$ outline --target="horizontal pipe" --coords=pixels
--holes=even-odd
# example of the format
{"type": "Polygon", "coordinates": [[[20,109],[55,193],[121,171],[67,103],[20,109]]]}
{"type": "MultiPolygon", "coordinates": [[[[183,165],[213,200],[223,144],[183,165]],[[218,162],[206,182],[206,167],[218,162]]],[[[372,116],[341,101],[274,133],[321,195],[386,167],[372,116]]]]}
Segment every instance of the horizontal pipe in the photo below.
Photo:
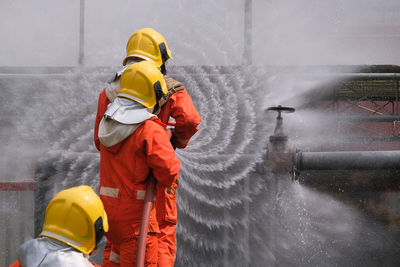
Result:
{"type": "Polygon", "coordinates": [[[400,116],[398,115],[346,115],[342,116],[332,116],[332,118],[338,120],[343,121],[347,121],[366,122],[387,122],[400,121],[400,116]]]}
{"type": "Polygon", "coordinates": [[[36,189],[36,182],[32,181],[23,181],[21,182],[0,182],[0,191],[35,191],[36,189]]]}
{"type": "Polygon", "coordinates": [[[400,142],[400,137],[398,136],[352,136],[348,137],[344,136],[345,137],[335,138],[337,139],[332,138],[330,139],[331,143],[335,143],[339,144],[346,143],[360,142],[364,143],[369,142],[400,142]]]}
{"type": "Polygon", "coordinates": [[[389,170],[400,170],[400,151],[343,151],[341,152],[297,152],[295,158],[295,167],[297,171],[312,170],[389,170]]]}
{"type": "Polygon", "coordinates": [[[334,76],[343,78],[358,79],[394,79],[396,80],[400,78],[400,73],[340,73],[336,74],[332,74],[332,76],[334,76]]]}
{"type": "Polygon", "coordinates": [[[315,72],[317,73],[288,73],[280,74],[280,76],[288,76],[302,78],[326,78],[334,80],[340,79],[361,80],[399,80],[400,78],[400,73],[319,73],[315,72]]]}

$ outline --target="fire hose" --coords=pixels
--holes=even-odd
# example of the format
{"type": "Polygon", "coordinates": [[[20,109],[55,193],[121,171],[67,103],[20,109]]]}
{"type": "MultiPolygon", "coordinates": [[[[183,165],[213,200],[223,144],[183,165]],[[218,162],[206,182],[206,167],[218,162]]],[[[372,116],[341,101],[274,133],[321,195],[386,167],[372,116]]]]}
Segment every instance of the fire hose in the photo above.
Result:
{"type": "MultiPolygon", "coordinates": [[[[143,210],[141,220],[139,235],[137,251],[136,263],[136,267],[143,267],[145,262],[146,245],[146,241],[151,210],[152,209],[153,201],[155,193],[155,188],[156,182],[154,177],[151,174],[148,179],[149,179],[145,194],[143,210]]],[[[169,130],[167,130],[167,135],[171,138],[173,133],[169,130]]],[[[175,126],[175,122],[168,122],[167,125],[170,126],[175,126]]]]}

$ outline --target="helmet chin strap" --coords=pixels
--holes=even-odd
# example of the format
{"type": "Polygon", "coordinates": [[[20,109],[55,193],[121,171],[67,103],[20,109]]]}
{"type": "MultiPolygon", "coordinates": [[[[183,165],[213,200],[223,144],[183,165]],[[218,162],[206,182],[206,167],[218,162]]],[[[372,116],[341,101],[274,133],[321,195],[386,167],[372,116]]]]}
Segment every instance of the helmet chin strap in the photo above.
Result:
{"type": "Polygon", "coordinates": [[[163,42],[159,44],[159,47],[163,64],[160,66],[162,75],[166,75],[167,74],[166,67],[166,63],[169,58],[170,58],[168,54],[166,46],[164,42],[163,42]]]}
{"type": "Polygon", "coordinates": [[[96,253],[98,246],[100,242],[104,236],[105,232],[103,226],[103,219],[101,216],[95,221],[94,225],[95,235],[95,248],[91,251],[90,255],[94,255],[94,253],[96,253]]]}
{"type": "Polygon", "coordinates": [[[160,71],[163,75],[167,75],[167,71],[166,68],[165,63],[163,63],[160,68],[160,71]]]}
{"type": "Polygon", "coordinates": [[[158,101],[157,104],[154,106],[152,114],[153,112],[154,115],[158,115],[159,114],[161,109],[160,110],[160,105],[158,101]]]}

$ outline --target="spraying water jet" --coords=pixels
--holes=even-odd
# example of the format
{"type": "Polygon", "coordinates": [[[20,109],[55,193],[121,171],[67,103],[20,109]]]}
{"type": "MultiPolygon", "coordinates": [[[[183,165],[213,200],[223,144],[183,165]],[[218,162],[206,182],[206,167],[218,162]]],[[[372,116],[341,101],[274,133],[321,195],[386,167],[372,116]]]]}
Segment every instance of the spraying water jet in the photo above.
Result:
{"type": "Polygon", "coordinates": [[[279,174],[292,172],[293,164],[291,164],[293,155],[293,147],[288,144],[288,136],[284,133],[282,113],[292,113],[296,110],[290,107],[286,107],[280,105],[273,107],[267,108],[267,111],[275,111],[279,114],[276,118],[276,124],[273,135],[269,137],[270,147],[270,151],[268,151],[267,156],[266,162],[267,166],[271,166],[274,173],[279,174]]]}
{"type": "Polygon", "coordinates": [[[375,178],[381,170],[381,177],[397,176],[400,166],[400,151],[341,151],[319,152],[307,152],[296,149],[294,145],[288,142],[288,136],[284,133],[283,126],[283,119],[281,113],[293,113],[296,109],[289,107],[284,107],[279,105],[275,107],[269,107],[267,111],[277,111],[278,113],[274,134],[269,137],[270,146],[270,150],[267,155],[266,162],[267,166],[271,166],[274,173],[286,174],[290,173],[293,180],[299,180],[303,182],[319,179],[321,172],[331,171],[331,176],[334,180],[334,171],[339,172],[351,171],[354,172],[361,171],[373,173],[375,178]],[[312,175],[312,172],[317,173],[317,175],[312,175]]]}

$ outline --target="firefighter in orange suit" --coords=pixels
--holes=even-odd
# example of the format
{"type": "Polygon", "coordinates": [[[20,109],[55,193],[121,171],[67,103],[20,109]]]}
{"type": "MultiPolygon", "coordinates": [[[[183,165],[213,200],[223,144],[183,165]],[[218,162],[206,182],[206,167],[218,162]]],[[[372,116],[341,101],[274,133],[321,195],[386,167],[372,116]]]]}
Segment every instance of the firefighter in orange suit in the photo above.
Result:
{"type": "Polygon", "coordinates": [[[97,245],[109,227],[107,217],[102,202],[93,189],[84,185],[60,191],[50,202],[46,209],[43,231],[39,235],[39,237],[28,241],[21,245],[17,251],[17,256],[18,260],[11,265],[11,267],[63,266],[86,267],[100,266],[88,261],[89,255],[96,251],[97,245]]]}
{"type": "MultiPolygon", "coordinates": [[[[120,90],[116,98],[108,107],[99,125],[98,135],[100,142],[100,195],[109,218],[110,229],[106,236],[111,243],[111,251],[120,256],[117,262],[122,266],[131,266],[135,265],[138,238],[146,188],[149,175],[153,176],[161,187],[169,187],[177,181],[180,165],[180,161],[176,158],[175,153],[165,129],[166,125],[161,122],[153,113],[159,108],[159,102],[162,96],[168,92],[161,71],[150,62],[142,61],[126,68],[121,77],[120,90]]],[[[157,266],[158,258],[158,251],[157,234],[159,232],[154,204],[150,216],[146,247],[145,266],[157,266]]]]}
{"type": "MultiPolygon", "coordinates": [[[[195,108],[189,95],[181,83],[171,79],[166,79],[169,97],[164,98],[165,104],[162,105],[162,109],[158,116],[163,123],[167,123],[170,117],[174,118],[176,123],[171,140],[172,146],[182,149],[186,147],[190,139],[198,130],[198,125],[201,121],[199,114],[195,108]]],[[[179,181],[178,179],[175,184],[168,188],[156,186],[156,198],[157,218],[160,229],[158,236],[159,248],[159,267],[169,267],[174,266],[176,250],[176,235],[177,213],[177,199],[176,192],[179,181]]]]}
{"type": "MultiPolygon", "coordinates": [[[[162,35],[150,28],[146,28],[138,31],[132,35],[127,44],[127,54],[123,62],[124,68],[113,76],[99,96],[98,107],[95,126],[94,137],[95,146],[99,149],[98,127],[101,120],[108,105],[114,100],[120,89],[120,76],[126,66],[130,64],[145,60],[152,62],[155,66],[159,67],[164,75],[166,74],[166,63],[169,58],[172,58],[171,53],[165,40],[162,35]]],[[[169,77],[163,76],[169,92],[160,100],[161,111],[158,116],[162,122],[166,124],[171,117],[175,119],[176,123],[173,135],[171,139],[173,146],[181,149],[186,147],[190,139],[198,130],[201,119],[189,95],[181,83],[169,77]]],[[[178,181],[169,188],[157,186],[157,217],[160,229],[159,238],[159,266],[172,266],[175,260],[176,244],[176,224],[177,220],[176,197],[176,190],[178,185],[178,181]]],[[[107,242],[104,252],[103,267],[119,265],[114,263],[118,260],[119,255],[114,251],[110,251],[111,243],[107,242]]]]}

